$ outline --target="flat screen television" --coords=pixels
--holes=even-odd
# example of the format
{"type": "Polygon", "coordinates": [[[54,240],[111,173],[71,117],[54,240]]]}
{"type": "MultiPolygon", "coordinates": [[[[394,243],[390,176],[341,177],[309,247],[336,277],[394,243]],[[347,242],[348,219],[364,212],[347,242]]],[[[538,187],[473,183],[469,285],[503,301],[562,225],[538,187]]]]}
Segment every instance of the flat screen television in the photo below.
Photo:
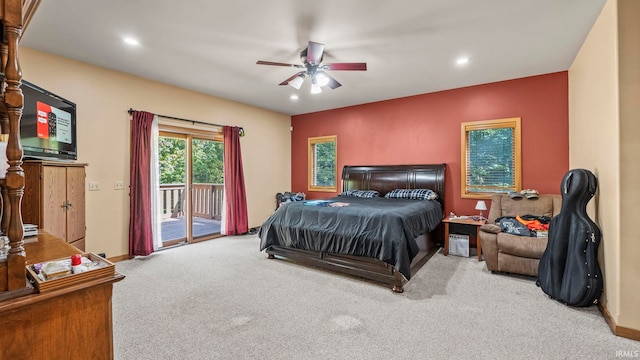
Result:
{"type": "Polygon", "coordinates": [[[20,135],[25,158],[51,159],[66,160],[77,160],[76,104],[68,100],[39,87],[26,81],[22,81],[22,89],[24,96],[24,106],[20,126],[20,135]]]}

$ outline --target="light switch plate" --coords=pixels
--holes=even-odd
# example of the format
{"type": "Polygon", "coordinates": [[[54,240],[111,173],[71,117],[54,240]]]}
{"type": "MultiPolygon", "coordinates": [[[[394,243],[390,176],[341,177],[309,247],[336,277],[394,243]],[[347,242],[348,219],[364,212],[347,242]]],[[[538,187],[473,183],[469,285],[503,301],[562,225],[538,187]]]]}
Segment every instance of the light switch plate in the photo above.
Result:
{"type": "Polygon", "coordinates": [[[92,181],[93,182],[89,182],[89,190],[92,191],[96,191],[100,190],[100,182],[92,181]]]}

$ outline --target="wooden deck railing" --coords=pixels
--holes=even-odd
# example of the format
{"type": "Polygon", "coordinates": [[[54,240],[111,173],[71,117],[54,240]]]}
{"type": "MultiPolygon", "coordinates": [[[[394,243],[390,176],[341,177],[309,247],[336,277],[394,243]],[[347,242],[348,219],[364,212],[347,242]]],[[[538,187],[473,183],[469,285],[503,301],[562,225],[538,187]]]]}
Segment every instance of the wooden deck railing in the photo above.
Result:
{"type": "MultiPolygon", "coordinates": [[[[193,185],[193,216],[203,218],[221,220],[222,210],[223,191],[224,187],[223,184],[199,183],[193,185]]],[[[185,188],[185,184],[160,184],[160,204],[162,211],[162,218],[176,218],[184,216],[185,198],[184,194],[185,188]]]]}

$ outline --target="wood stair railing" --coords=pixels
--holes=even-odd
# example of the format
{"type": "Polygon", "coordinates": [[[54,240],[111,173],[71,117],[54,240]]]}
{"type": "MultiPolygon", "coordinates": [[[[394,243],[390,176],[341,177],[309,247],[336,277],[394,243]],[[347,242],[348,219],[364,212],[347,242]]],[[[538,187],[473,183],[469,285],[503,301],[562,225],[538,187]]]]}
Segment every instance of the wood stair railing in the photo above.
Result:
{"type": "Polygon", "coordinates": [[[26,253],[24,249],[23,232],[23,225],[20,209],[25,183],[24,172],[21,166],[23,154],[19,131],[21,118],[23,110],[23,96],[21,88],[22,75],[18,59],[19,42],[23,32],[39,6],[40,0],[0,0],[1,39],[0,50],[0,71],[3,75],[0,91],[1,102],[0,109],[0,126],[2,133],[7,135],[7,145],[6,156],[9,167],[2,183],[2,219],[0,223],[1,229],[9,238],[10,249],[6,261],[0,265],[0,300],[24,295],[33,292],[26,279],[26,253]]]}

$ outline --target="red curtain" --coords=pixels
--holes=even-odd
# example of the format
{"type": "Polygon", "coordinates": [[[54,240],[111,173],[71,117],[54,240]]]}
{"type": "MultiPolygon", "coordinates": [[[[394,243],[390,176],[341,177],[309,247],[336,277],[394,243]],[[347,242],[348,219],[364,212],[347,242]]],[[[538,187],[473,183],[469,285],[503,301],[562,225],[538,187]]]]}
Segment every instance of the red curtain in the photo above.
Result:
{"type": "Polygon", "coordinates": [[[245,186],[244,179],[241,153],[240,136],[242,129],[238,127],[223,126],[224,148],[224,171],[226,210],[226,218],[225,225],[227,235],[233,235],[248,233],[248,221],[245,186]]]}
{"type": "Polygon", "coordinates": [[[146,256],[154,252],[152,231],[151,190],[150,168],[151,164],[151,146],[152,126],[154,114],[142,111],[134,111],[131,124],[130,196],[129,250],[129,256],[146,256]]]}

